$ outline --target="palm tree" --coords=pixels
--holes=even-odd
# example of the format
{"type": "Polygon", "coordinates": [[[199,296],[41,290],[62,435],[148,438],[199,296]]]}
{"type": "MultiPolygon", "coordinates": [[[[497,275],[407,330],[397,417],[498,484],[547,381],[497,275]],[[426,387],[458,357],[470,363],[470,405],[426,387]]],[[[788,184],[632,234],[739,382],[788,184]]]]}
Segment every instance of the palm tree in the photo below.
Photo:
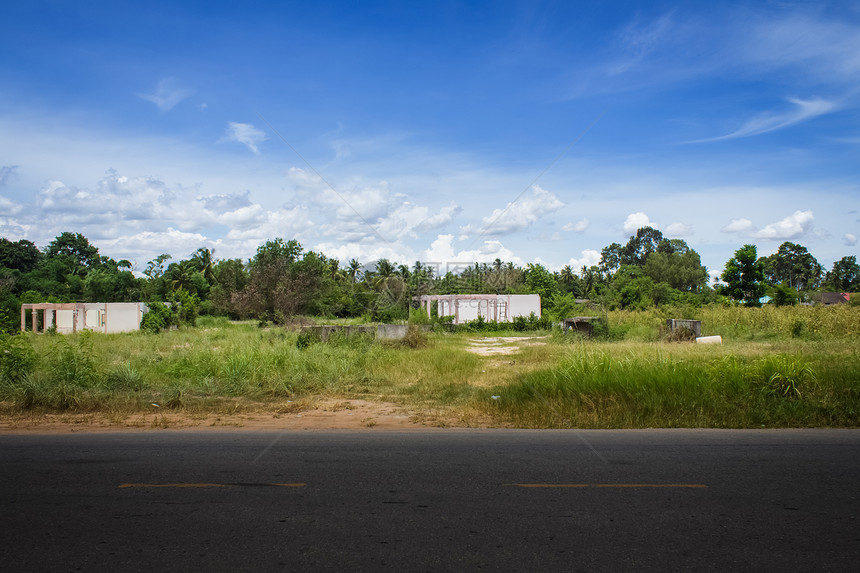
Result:
{"type": "Polygon", "coordinates": [[[192,256],[191,260],[198,270],[202,273],[204,278],[210,285],[217,281],[214,272],[214,264],[213,257],[214,251],[204,247],[205,248],[199,248],[192,256]]]}
{"type": "Polygon", "coordinates": [[[353,284],[355,283],[358,275],[361,268],[361,263],[356,259],[354,258],[349,261],[348,265],[349,273],[351,280],[353,284]]]}
{"type": "Polygon", "coordinates": [[[573,281],[573,272],[570,265],[565,265],[560,272],[560,278],[563,283],[568,284],[573,281]]]}
{"type": "Polygon", "coordinates": [[[182,261],[177,265],[173,280],[171,280],[171,289],[175,291],[178,290],[184,290],[189,291],[188,287],[191,285],[192,277],[196,271],[191,260],[187,261],[182,261]]]}

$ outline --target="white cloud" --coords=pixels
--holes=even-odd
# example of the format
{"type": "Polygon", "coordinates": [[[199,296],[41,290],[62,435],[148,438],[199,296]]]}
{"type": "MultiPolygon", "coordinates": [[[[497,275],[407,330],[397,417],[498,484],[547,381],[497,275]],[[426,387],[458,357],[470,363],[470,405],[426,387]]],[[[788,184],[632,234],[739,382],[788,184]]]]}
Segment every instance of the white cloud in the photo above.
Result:
{"type": "Polygon", "coordinates": [[[579,272],[582,267],[588,267],[598,265],[601,258],[600,252],[592,249],[581,250],[581,258],[571,258],[568,263],[574,271],[579,272]]]}
{"type": "Polygon", "coordinates": [[[640,228],[648,226],[653,228],[657,228],[657,224],[651,221],[645,213],[641,212],[637,212],[628,215],[623,225],[623,229],[626,234],[632,235],[640,228]]]}
{"type": "Polygon", "coordinates": [[[751,220],[744,218],[740,218],[738,219],[732,219],[730,223],[722,228],[721,227],[721,232],[726,233],[741,233],[753,230],[753,224],[751,220]]]}
{"type": "Polygon", "coordinates": [[[22,207],[18,204],[6,198],[7,197],[0,196],[0,212],[10,215],[16,215],[22,211],[22,207]]]}
{"type": "MultiPolygon", "coordinates": [[[[556,195],[536,185],[531,188],[531,193],[525,194],[514,202],[510,203],[503,209],[495,209],[490,216],[483,218],[483,224],[481,230],[481,234],[503,235],[513,233],[527,228],[537,222],[542,216],[561,209],[565,204],[556,195]]],[[[463,228],[463,232],[469,232],[469,228],[463,228]]]]}
{"type": "Polygon", "coordinates": [[[673,222],[664,229],[663,234],[669,237],[687,237],[693,235],[693,229],[692,225],[679,222],[673,222]]]}
{"type": "Polygon", "coordinates": [[[452,221],[454,217],[463,211],[462,207],[453,202],[449,205],[441,208],[437,214],[429,216],[418,224],[415,228],[418,231],[425,231],[439,228],[447,224],[452,221]]]}
{"type": "Polygon", "coordinates": [[[589,228],[590,222],[588,218],[584,218],[574,223],[569,223],[563,226],[561,230],[568,232],[572,231],[578,233],[582,233],[589,228]]]}
{"type": "Polygon", "coordinates": [[[155,104],[158,109],[162,112],[170,111],[173,107],[193,93],[191,90],[175,87],[175,81],[171,78],[165,78],[159,81],[154,93],[150,94],[137,94],[140,98],[155,104]]]}
{"type": "Polygon", "coordinates": [[[806,100],[795,98],[789,98],[788,101],[795,105],[794,109],[779,113],[769,112],[763,113],[751,119],[735,131],[722,136],[694,141],[693,143],[710,142],[758,135],[778,130],[836,111],[839,107],[836,102],[817,98],[806,100]]]}
{"type": "Polygon", "coordinates": [[[454,238],[453,234],[439,234],[428,249],[424,251],[424,258],[427,263],[431,263],[437,266],[437,272],[443,275],[448,271],[458,273],[467,266],[476,262],[483,263],[493,262],[497,258],[505,262],[513,262],[517,264],[523,264],[522,260],[500,242],[496,240],[488,240],[483,242],[480,248],[474,249],[456,250],[453,244],[454,238]]]}
{"type": "Polygon", "coordinates": [[[846,233],[843,237],[843,242],[845,246],[855,246],[857,243],[857,236],[855,235],[850,233],[846,233]]]}
{"type": "Polygon", "coordinates": [[[812,211],[796,211],[796,212],[780,221],[768,225],[751,235],[756,238],[779,240],[785,240],[794,239],[803,235],[811,230],[814,218],[812,211]]]}
{"type": "Polygon", "coordinates": [[[208,242],[204,235],[185,232],[169,227],[164,231],[146,231],[113,239],[98,241],[100,251],[124,253],[123,257],[137,260],[139,265],[144,259],[148,260],[158,254],[165,253],[171,254],[175,258],[183,258],[208,242]]]}
{"type": "Polygon", "coordinates": [[[233,141],[243,144],[256,155],[259,155],[258,144],[267,139],[266,134],[250,124],[234,122],[229,122],[226,134],[220,141],[233,141]]]}

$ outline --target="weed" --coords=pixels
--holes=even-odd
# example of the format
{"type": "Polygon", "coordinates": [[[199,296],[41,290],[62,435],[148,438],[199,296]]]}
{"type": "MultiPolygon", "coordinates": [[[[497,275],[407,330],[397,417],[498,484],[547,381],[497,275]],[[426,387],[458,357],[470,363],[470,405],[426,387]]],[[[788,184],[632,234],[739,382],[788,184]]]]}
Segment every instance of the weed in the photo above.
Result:
{"type": "Polygon", "coordinates": [[[117,390],[132,390],[137,391],[144,387],[143,377],[138,370],[134,368],[131,364],[125,362],[115,366],[109,370],[105,379],[105,385],[108,389],[117,390]]]}
{"type": "Polygon", "coordinates": [[[404,337],[401,341],[402,346],[414,349],[426,347],[428,343],[428,337],[422,330],[420,327],[414,324],[410,324],[404,337]]]}
{"type": "Polygon", "coordinates": [[[758,362],[753,373],[754,380],[762,386],[763,391],[767,394],[796,399],[802,398],[801,385],[808,380],[814,380],[815,374],[809,363],[801,358],[782,355],[778,355],[765,358],[758,362]]]}
{"type": "Polygon", "coordinates": [[[36,355],[28,338],[20,335],[14,336],[0,332],[0,384],[16,384],[28,376],[36,362],[36,355]]]}

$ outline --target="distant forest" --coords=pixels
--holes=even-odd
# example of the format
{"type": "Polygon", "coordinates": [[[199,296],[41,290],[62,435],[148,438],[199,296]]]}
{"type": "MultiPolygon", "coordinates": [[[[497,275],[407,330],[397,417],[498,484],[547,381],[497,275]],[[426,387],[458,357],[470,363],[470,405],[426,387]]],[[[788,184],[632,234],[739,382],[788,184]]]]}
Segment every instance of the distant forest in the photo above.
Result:
{"type": "Polygon", "coordinates": [[[755,245],[743,245],[726,264],[719,287],[710,288],[707,269],[701,265],[700,255],[682,240],[665,238],[659,230],[643,226],[623,245],[615,242],[602,249],[600,265],[572,269],[569,265],[554,273],[538,264],[517,265],[499,260],[447,269],[419,262],[409,265],[383,259],[376,261],[340,261],[303,248],[299,241],[276,238],[261,245],[251,260],[217,259],[209,248],[200,248],[186,259],[176,260],[165,252],[147,263],[140,276],[134,276],[132,262],[105,257],[81,233],[63,232],[42,250],[28,240],[11,241],[0,237],[0,331],[15,332],[19,327],[20,304],[44,302],[174,302],[190,310],[191,323],[197,313],[284,323],[294,316],[357,317],[384,322],[408,319],[416,295],[461,293],[540,294],[544,313],[554,319],[566,317],[576,308],[576,299],[588,298],[608,309],[644,309],[655,306],[698,306],[715,303],[759,306],[764,296],[779,305],[799,304],[821,291],[860,291],[860,271],[855,256],[843,257],[827,272],[804,246],[785,241],[774,255],[758,258],[755,245]]]}

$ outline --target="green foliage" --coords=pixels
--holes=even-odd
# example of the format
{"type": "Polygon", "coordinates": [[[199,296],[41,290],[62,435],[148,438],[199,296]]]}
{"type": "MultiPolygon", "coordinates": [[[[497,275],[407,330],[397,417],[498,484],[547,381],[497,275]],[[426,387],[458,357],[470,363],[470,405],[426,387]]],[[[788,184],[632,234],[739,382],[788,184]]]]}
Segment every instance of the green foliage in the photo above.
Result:
{"type": "Polygon", "coordinates": [[[858,265],[856,256],[844,256],[838,261],[834,262],[832,269],[827,273],[825,281],[829,288],[839,292],[855,292],[860,291],[860,265],[858,265]]]}
{"type": "Polygon", "coordinates": [[[173,316],[171,323],[176,325],[193,327],[196,323],[199,305],[199,299],[197,295],[181,289],[173,292],[169,297],[169,302],[171,302],[170,310],[173,316]]]}
{"type": "Polygon", "coordinates": [[[759,299],[765,294],[765,286],[762,281],[764,277],[763,272],[763,263],[757,259],[757,250],[755,245],[748,244],[737,250],[734,257],[727,262],[721,278],[727,285],[724,290],[725,294],[735,300],[742,301],[745,306],[760,306],[759,299]]]}
{"type": "Polygon", "coordinates": [[[322,342],[318,332],[311,330],[300,332],[296,340],[296,347],[300,350],[304,350],[315,344],[322,342]]]}
{"type": "Polygon", "coordinates": [[[778,306],[792,306],[798,304],[799,300],[799,295],[796,289],[793,288],[784,283],[775,286],[773,290],[772,303],[778,306]]]}
{"type": "Polygon", "coordinates": [[[801,386],[815,382],[815,373],[809,362],[799,357],[780,355],[767,357],[757,362],[751,372],[751,378],[766,394],[792,399],[798,399],[802,397],[801,386]]]}
{"type": "Polygon", "coordinates": [[[558,292],[558,284],[555,278],[543,265],[528,263],[524,272],[526,285],[529,293],[540,294],[542,309],[548,308],[550,301],[554,294],[558,292]]]}
{"type": "Polygon", "coordinates": [[[142,331],[153,333],[158,333],[170,327],[173,320],[173,316],[170,309],[163,302],[152,302],[148,304],[148,311],[142,316],[140,327],[142,331]]]}
{"type": "Polygon", "coordinates": [[[24,336],[14,336],[0,331],[0,384],[18,384],[28,376],[36,362],[36,355],[28,338],[24,336]]]}
{"type": "Polygon", "coordinates": [[[770,256],[762,259],[762,266],[765,279],[768,283],[774,286],[784,283],[790,288],[800,291],[804,291],[818,287],[823,269],[816,259],[810,254],[804,246],[785,241],[779,248],[777,252],[770,256]]]}

